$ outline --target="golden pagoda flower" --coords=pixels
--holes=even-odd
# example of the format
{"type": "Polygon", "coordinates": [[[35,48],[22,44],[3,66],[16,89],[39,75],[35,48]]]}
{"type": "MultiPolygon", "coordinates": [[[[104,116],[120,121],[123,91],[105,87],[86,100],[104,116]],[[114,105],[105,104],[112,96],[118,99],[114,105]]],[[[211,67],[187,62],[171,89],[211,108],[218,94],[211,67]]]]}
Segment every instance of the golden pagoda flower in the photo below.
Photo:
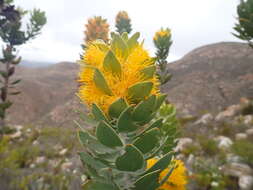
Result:
{"type": "Polygon", "coordinates": [[[82,102],[86,103],[90,108],[90,114],[86,117],[82,115],[83,122],[95,128],[90,132],[77,123],[80,128],[78,135],[80,141],[85,148],[79,153],[81,161],[85,167],[84,174],[87,178],[82,187],[85,190],[119,190],[123,189],[142,190],[154,190],[165,187],[175,185],[179,188],[182,183],[182,178],[180,174],[180,164],[175,170],[172,159],[174,154],[172,147],[177,134],[177,124],[173,107],[169,106],[165,103],[166,95],[159,92],[159,81],[157,77],[155,61],[143,47],[143,43],[137,42],[140,34],[136,33],[129,37],[126,31],[121,34],[116,33],[112,33],[112,39],[107,43],[101,40],[92,41],[88,43],[80,61],[80,65],[79,82],[80,86],[78,94],[82,102]],[[155,164],[149,168],[146,167],[147,161],[151,157],[160,157],[155,164]],[[173,180],[168,183],[167,178],[171,175],[173,180]],[[172,167],[175,171],[172,175],[172,167]]]}
{"type": "Polygon", "coordinates": [[[156,32],[154,37],[153,40],[156,41],[160,38],[167,38],[171,36],[171,30],[167,28],[165,29],[161,28],[160,30],[156,32]]]}
{"type": "MultiPolygon", "coordinates": [[[[183,190],[187,189],[185,187],[187,183],[186,170],[186,169],[183,162],[180,160],[174,160],[172,166],[170,166],[165,169],[160,173],[159,180],[162,181],[162,180],[167,174],[171,169],[171,168],[173,165],[174,169],[170,175],[167,181],[160,187],[156,190],[183,190]]],[[[158,160],[159,159],[154,158],[147,160],[147,168],[151,168],[158,160]]]]}
{"type": "Polygon", "coordinates": [[[107,114],[110,105],[117,100],[122,99],[130,105],[138,103],[142,99],[151,94],[155,95],[159,93],[158,87],[159,83],[155,73],[155,68],[154,61],[149,54],[137,40],[139,36],[138,32],[128,39],[124,39],[119,34],[114,34],[110,46],[102,41],[89,42],[80,62],[81,70],[79,74],[79,79],[80,87],[78,95],[83,102],[90,106],[94,103],[101,108],[107,114]]]}

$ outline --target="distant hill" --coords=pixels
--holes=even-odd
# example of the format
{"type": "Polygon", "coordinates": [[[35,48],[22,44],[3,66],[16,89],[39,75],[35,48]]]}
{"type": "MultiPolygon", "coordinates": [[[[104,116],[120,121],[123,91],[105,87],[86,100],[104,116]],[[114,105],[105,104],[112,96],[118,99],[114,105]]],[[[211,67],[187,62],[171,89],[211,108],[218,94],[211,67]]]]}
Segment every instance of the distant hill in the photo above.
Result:
{"type": "Polygon", "coordinates": [[[51,62],[42,62],[36,61],[26,60],[22,60],[20,64],[20,66],[28,67],[37,68],[42,67],[46,67],[51,65],[55,63],[51,62]]]}
{"type": "MultiPolygon", "coordinates": [[[[77,98],[75,98],[75,94],[77,90],[77,86],[76,79],[78,71],[78,66],[76,63],[66,62],[55,64],[46,67],[36,68],[29,68],[21,66],[17,68],[17,78],[23,78],[19,85],[19,89],[23,92],[19,95],[14,97],[15,105],[9,110],[11,113],[8,119],[11,123],[29,123],[33,122],[47,124],[61,124],[61,122],[65,122],[73,113],[72,108],[75,105],[79,105],[77,98]],[[62,107],[64,113],[58,114],[58,110],[61,110],[62,107]],[[69,106],[67,105],[72,104],[69,106]]],[[[72,120],[74,117],[69,118],[69,119],[73,125],[72,120]]]]}
{"type": "MultiPolygon", "coordinates": [[[[168,94],[168,99],[178,107],[179,112],[184,112],[193,114],[202,113],[206,111],[217,112],[232,104],[236,104],[241,97],[253,98],[253,50],[249,48],[246,44],[230,42],[225,42],[205,46],[192,51],[180,60],[172,63],[168,66],[168,70],[173,74],[172,80],[161,89],[168,94]]],[[[73,120],[78,119],[78,115],[72,110],[79,109],[85,110],[85,106],[79,103],[79,99],[74,95],[77,91],[77,84],[76,79],[78,71],[78,64],[67,62],[64,62],[39,68],[24,67],[20,66],[17,70],[17,76],[23,79],[19,86],[22,94],[14,98],[15,103],[13,107],[9,110],[11,113],[7,119],[12,123],[30,123],[34,122],[43,124],[54,125],[73,125],[73,120]]]]}
{"type": "Polygon", "coordinates": [[[173,75],[172,80],[165,85],[162,90],[169,94],[168,95],[170,101],[176,104],[179,110],[182,111],[192,113],[202,113],[206,111],[216,112],[223,109],[231,104],[235,104],[239,101],[240,97],[244,97],[253,98],[253,49],[249,48],[247,44],[232,42],[221,42],[223,43],[212,44],[195,49],[186,55],[180,60],[169,64],[168,69],[173,75]]]}

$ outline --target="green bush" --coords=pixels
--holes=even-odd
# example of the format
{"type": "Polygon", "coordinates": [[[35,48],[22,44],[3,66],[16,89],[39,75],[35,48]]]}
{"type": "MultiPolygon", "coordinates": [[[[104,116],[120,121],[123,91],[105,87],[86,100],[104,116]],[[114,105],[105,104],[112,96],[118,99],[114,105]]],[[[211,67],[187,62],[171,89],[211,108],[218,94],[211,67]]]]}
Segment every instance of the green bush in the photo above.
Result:
{"type": "Polygon", "coordinates": [[[253,167],[253,143],[246,140],[243,140],[235,142],[232,146],[232,151],[237,155],[241,156],[242,158],[245,162],[253,167]]]}
{"type": "Polygon", "coordinates": [[[220,152],[219,147],[218,149],[217,142],[215,140],[206,138],[207,137],[202,136],[197,138],[199,139],[199,142],[200,144],[202,149],[205,154],[210,156],[214,156],[220,152]]]}

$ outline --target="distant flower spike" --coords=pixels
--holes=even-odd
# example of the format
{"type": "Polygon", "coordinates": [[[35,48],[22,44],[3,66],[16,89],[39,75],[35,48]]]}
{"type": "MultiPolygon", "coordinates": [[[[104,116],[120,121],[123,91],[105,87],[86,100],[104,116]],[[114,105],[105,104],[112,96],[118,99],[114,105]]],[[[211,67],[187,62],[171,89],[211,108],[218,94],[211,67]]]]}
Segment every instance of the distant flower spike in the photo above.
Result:
{"type": "Polygon", "coordinates": [[[123,34],[125,32],[129,34],[132,30],[131,25],[131,21],[129,17],[127,12],[125,11],[120,11],[117,15],[115,21],[116,19],[116,25],[117,31],[119,34],[123,34]]]}
{"type": "Polygon", "coordinates": [[[85,25],[86,29],[84,33],[85,33],[85,40],[86,44],[90,42],[95,40],[100,39],[106,42],[109,40],[109,24],[108,24],[106,19],[104,19],[100,16],[95,16],[95,17],[88,19],[88,23],[85,25]]]}
{"type": "Polygon", "coordinates": [[[153,38],[153,41],[156,48],[156,55],[157,61],[156,61],[159,68],[158,77],[159,75],[160,82],[162,85],[166,83],[170,80],[171,76],[166,69],[167,63],[168,65],[167,58],[169,54],[170,46],[172,45],[171,36],[171,30],[167,28],[165,29],[161,28],[160,30],[156,32],[153,38]]]}

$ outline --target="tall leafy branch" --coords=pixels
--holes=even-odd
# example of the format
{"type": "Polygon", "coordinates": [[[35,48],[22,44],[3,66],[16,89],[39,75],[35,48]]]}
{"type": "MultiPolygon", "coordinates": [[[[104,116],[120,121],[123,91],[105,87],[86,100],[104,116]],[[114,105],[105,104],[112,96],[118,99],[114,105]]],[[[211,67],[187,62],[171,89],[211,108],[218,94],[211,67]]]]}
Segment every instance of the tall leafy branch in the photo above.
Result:
{"type": "Polygon", "coordinates": [[[22,79],[12,79],[15,73],[15,67],[21,62],[21,58],[18,54],[18,47],[24,44],[28,41],[35,38],[36,36],[40,34],[42,28],[46,23],[46,18],[45,13],[39,9],[34,9],[30,11],[23,10],[13,4],[13,0],[0,0],[0,39],[3,44],[2,49],[2,55],[0,58],[0,73],[1,77],[0,84],[1,84],[0,89],[0,127],[6,126],[5,125],[6,112],[8,108],[10,108],[13,103],[8,97],[12,95],[17,95],[21,92],[15,90],[16,86],[22,79]],[[28,22],[24,24],[24,17],[28,14],[30,14],[30,18],[28,22]]]}

